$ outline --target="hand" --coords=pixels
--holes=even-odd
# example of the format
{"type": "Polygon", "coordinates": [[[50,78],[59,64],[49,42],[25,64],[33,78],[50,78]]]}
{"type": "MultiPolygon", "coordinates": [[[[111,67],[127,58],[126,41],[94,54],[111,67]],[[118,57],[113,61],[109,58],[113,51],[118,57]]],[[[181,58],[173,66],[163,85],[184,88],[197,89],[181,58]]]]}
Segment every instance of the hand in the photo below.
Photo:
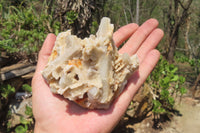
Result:
{"type": "Polygon", "coordinates": [[[128,83],[125,89],[122,93],[114,102],[111,107],[107,110],[90,110],[80,107],[76,104],[63,98],[62,96],[53,94],[40,73],[44,68],[48,61],[48,58],[51,53],[56,37],[54,34],[49,34],[46,39],[42,47],[40,52],[36,71],[32,81],[33,95],[32,99],[33,107],[33,113],[36,121],[35,126],[35,132],[42,133],[42,132],[55,133],[100,133],[111,132],[118,122],[126,110],[133,97],[142,84],[143,84],[150,73],[155,66],[159,59],[160,53],[155,48],[163,37],[163,31],[157,28],[158,24],[157,20],[153,19],[149,19],[142,25],[140,27],[136,24],[132,23],[122,27],[114,33],[113,38],[118,48],[124,41],[128,39],[126,43],[118,52],[123,53],[127,52],[130,55],[137,54],[139,58],[140,64],[139,69],[133,74],[128,83]]]}

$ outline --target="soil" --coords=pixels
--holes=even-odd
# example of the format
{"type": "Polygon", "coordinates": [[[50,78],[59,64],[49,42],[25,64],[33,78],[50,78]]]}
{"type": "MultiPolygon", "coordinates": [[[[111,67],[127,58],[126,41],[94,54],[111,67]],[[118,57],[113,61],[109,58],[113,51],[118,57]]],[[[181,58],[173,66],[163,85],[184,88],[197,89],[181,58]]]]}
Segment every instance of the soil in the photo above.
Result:
{"type": "Polygon", "coordinates": [[[177,109],[179,110],[181,115],[179,116],[174,116],[172,121],[168,124],[168,126],[164,128],[164,130],[160,133],[200,133],[200,101],[198,100],[193,99],[189,97],[187,97],[183,99],[180,105],[177,105],[177,109]]]}
{"type": "Polygon", "coordinates": [[[112,133],[200,133],[200,100],[196,100],[187,96],[182,98],[181,102],[180,103],[178,99],[177,104],[175,108],[177,109],[177,112],[173,114],[170,118],[163,116],[158,123],[155,122],[152,113],[149,113],[146,118],[141,121],[133,120],[133,118],[129,118],[125,116],[124,116],[119,124],[114,130],[112,133]]]}

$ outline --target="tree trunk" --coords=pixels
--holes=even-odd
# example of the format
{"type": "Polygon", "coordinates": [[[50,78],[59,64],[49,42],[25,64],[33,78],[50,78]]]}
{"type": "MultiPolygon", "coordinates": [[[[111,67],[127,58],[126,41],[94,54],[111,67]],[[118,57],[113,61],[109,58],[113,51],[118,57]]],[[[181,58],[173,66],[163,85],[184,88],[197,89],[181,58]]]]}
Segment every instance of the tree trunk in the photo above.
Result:
{"type": "Polygon", "coordinates": [[[193,0],[189,0],[186,2],[185,3],[180,1],[181,0],[171,0],[169,6],[168,14],[167,15],[168,21],[166,27],[167,25],[167,34],[168,34],[166,39],[168,40],[165,42],[169,43],[167,44],[166,53],[168,61],[171,63],[173,62],[175,50],[176,49],[179,35],[179,30],[182,25],[184,25],[185,21],[188,19],[189,15],[189,9],[191,4],[193,0]]]}
{"type": "Polygon", "coordinates": [[[189,36],[188,36],[190,28],[190,17],[188,17],[188,19],[186,21],[186,30],[184,34],[185,43],[186,55],[190,57],[191,60],[192,57],[190,53],[191,53],[190,50],[191,52],[190,48],[191,49],[189,42],[189,36]]]}
{"type": "Polygon", "coordinates": [[[200,79],[200,72],[199,75],[197,77],[191,90],[192,92],[192,96],[195,97],[195,95],[196,89],[199,83],[200,79]]]}
{"type": "Polygon", "coordinates": [[[139,24],[139,12],[140,6],[139,8],[140,4],[139,5],[140,1],[138,0],[136,2],[136,23],[139,24]]]}
{"type": "Polygon", "coordinates": [[[169,30],[168,34],[170,35],[168,35],[169,39],[168,37],[169,42],[168,47],[169,45],[168,51],[169,49],[168,53],[167,58],[169,62],[169,63],[173,63],[174,55],[177,44],[178,38],[178,33],[180,25],[177,19],[178,19],[178,14],[179,10],[178,3],[176,0],[174,0],[174,5],[171,0],[171,2],[169,8],[170,11],[168,15],[168,32],[169,30]],[[174,13],[174,17],[173,15],[174,13]]]}
{"type": "MultiPolygon", "coordinates": [[[[178,32],[176,32],[172,37],[170,40],[171,40],[170,43],[169,51],[168,55],[168,59],[169,63],[173,63],[174,55],[177,44],[178,38],[178,32]]],[[[176,29],[179,30],[179,29],[180,28],[176,29]]]]}
{"type": "Polygon", "coordinates": [[[133,21],[134,23],[134,6],[133,1],[129,0],[128,1],[129,8],[126,9],[129,11],[130,18],[132,23],[133,21]]]}
{"type": "Polygon", "coordinates": [[[95,0],[59,0],[55,3],[57,4],[57,8],[55,10],[55,14],[54,18],[56,19],[59,18],[61,25],[61,31],[64,31],[68,29],[71,29],[72,33],[82,38],[83,38],[89,35],[90,33],[90,25],[92,21],[92,13],[95,8],[95,0]],[[74,18],[70,21],[70,17],[74,18]],[[72,15],[73,16],[68,16],[68,14],[72,15]]]}
{"type": "Polygon", "coordinates": [[[124,13],[126,24],[128,24],[128,21],[125,9],[124,10],[123,9],[124,13]]]}

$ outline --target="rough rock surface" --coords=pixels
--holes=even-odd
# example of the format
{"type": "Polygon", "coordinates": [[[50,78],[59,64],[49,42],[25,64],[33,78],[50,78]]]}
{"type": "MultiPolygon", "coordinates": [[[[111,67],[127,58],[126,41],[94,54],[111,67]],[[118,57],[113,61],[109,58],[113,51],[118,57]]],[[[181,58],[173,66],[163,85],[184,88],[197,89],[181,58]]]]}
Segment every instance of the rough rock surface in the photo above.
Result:
{"type": "Polygon", "coordinates": [[[127,54],[119,54],[115,45],[112,38],[114,26],[110,22],[109,18],[103,17],[96,36],[91,34],[89,38],[81,39],[76,36],[71,34],[70,30],[63,32],[58,35],[51,55],[49,59],[48,63],[45,68],[42,72],[43,76],[46,80],[50,87],[52,92],[58,94],[62,95],[70,100],[75,102],[81,106],[86,108],[93,109],[107,109],[115,98],[121,93],[125,86],[127,82],[127,80],[137,68],[139,64],[138,59],[136,55],[131,56],[131,57],[127,54]]]}

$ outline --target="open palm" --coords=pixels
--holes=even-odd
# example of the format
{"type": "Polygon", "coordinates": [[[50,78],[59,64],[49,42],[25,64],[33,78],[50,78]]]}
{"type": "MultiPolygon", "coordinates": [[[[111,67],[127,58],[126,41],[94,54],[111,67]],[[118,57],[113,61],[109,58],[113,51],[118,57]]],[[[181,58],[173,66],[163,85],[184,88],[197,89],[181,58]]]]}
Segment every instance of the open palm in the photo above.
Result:
{"type": "Polygon", "coordinates": [[[107,110],[91,110],[85,109],[72,102],[68,100],[63,98],[62,96],[56,95],[51,92],[49,87],[43,78],[40,72],[43,70],[48,61],[48,57],[50,56],[56,37],[54,34],[49,34],[46,39],[39,54],[39,57],[36,71],[32,81],[33,95],[32,99],[33,105],[33,113],[36,121],[35,126],[35,131],[40,133],[44,132],[61,133],[75,133],[100,133],[111,132],[118,122],[126,110],[133,97],[137,91],[144,82],[158,61],[160,54],[155,48],[163,37],[163,31],[157,28],[158,24],[157,20],[153,19],[149,19],[143,24],[140,27],[136,24],[132,23],[122,27],[114,33],[113,38],[116,45],[118,48],[124,41],[128,40],[124,45],[119,51],[121,53],[127,53],[130,55],[137,54],[139,58],[140,64],[139,69],[133,74],[128,83],[125,89],[122,93],[114,102],[111,107],[107,110]]]}

